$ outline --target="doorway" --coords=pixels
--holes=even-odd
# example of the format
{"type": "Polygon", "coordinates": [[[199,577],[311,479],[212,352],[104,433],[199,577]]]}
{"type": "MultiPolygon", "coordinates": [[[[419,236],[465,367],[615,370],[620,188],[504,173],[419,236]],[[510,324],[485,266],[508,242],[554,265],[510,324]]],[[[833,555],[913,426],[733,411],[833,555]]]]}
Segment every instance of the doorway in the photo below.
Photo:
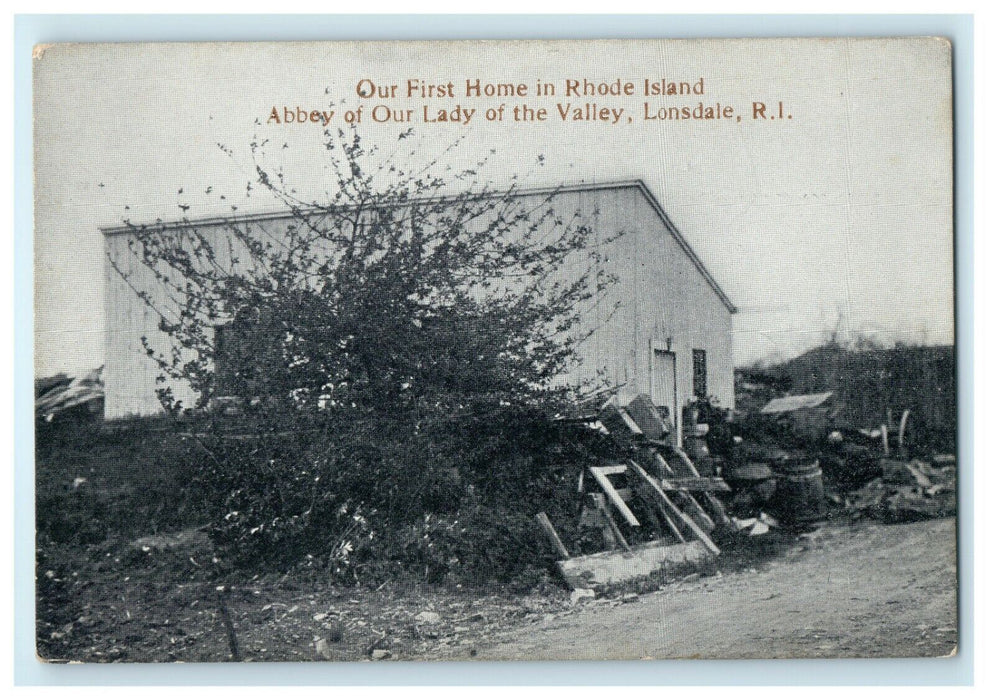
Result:
{"type": "Polygon", "coordinates": [[[674,427],[676,436],[680,434],[679,423],[680,417],[677,410],[676,356],[674,352],[653,348],[651,399],[655,405],[666,410],[668,420],[674,427]]]}

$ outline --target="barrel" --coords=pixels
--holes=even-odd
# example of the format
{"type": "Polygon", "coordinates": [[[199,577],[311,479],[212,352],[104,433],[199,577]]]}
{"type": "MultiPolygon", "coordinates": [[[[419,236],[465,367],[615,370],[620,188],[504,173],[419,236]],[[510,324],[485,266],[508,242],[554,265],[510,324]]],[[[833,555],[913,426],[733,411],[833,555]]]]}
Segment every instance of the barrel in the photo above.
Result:
{"type": "Polygon", "coordinates": [[[777,505],[777,514],[786,525],[805,526],[824,520],[826,516],[826,509],[822,471],[818,460],[813,462],[797,459],[789,459],[776,464],[775,471],[777,486],[774,501],[777,505]]]}
{"type": "Polygon", "coordinates": [[[774,476],[769,464],[760,462],[748,462],[739,464],[732,464],[722,470],[722,477],[734,491],[750,488],[759,483],[770,479],[774,476]]]}

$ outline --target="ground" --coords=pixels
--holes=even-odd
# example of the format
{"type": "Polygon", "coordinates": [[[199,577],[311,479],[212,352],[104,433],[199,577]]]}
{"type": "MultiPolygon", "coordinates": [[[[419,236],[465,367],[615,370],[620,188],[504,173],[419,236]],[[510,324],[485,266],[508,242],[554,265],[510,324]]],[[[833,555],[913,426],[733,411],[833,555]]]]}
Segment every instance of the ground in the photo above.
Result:
{"type": "Polygon", "coordinates": [[[957,648],[955,523],[954,519],[892,525],[869,523],[831,526],[800,542],[797,548],[761,567],[664,586],[630,604],[598,601],[571,615],[506,633],[478,652],[480,659],[554,658],[559,659],[656,658],[900,657],[949,655],[957,648]]]}
{"type": "Polygon", "coordinates": [[[801,538],[783,535],[763,555],[723,557],[711,570],[661,585],[646,584],[571,605],[569,593],[552,582],[529,593],[384,586],[378,590],[336,588],[281,579],[252,579],[222,595],[201,573],[209,554],[202,533],[189,529],[179,537],[142,538],[123,545],[94,545],[78,550],[48,552],[45,561],[59,561],[59,567],[39,570],[38,633],[40,655],[52,661],[220,661],[232,658],[223,613],[228,609],[240,658],[247,660],[483,659],[736,658],[752,657],[943,656],[957,650],[956,522],[949,519],[887,525],[871,521],[835,522],[801,538]]]}

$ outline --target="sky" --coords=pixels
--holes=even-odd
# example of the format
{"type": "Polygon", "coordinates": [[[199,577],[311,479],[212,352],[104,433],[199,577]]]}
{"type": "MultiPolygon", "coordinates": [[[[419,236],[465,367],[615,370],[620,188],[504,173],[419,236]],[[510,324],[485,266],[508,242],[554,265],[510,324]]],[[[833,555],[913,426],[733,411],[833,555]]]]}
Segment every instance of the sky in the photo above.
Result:
{"type": "Polygon", "coordinates": [[[642,179],[740,312],[733,319],[736,363],[790,358],[836,333],[842,337],[937,344],[953,343],[953,233],[950,53],[945,40],[921,39],[782,39],[576,42],[441,42],[55,45],[34,61],[35,194],[35,375],[85,372],[104,363],[104,225],[178,218],[276,210],[277,204],[245,186],[254,175],[250,144],[268,139],[266,165],[284,168],[289,181],[309,196],[319,196],[329,181],[320,125],[268,121],[273,109],[336,110],[336,121],[362,105],[360,135],[388,151],[403,143],[397,162],[412,166],[437,157],[459,168],[495,150],[479,177],[500,186],[516,174],[532,185],[642,179]],[[720,120],[644,119],[663,108],[699,105],[733,109],[734,117],[720,120]],[[624,109],[620,122],[561,120],[555,105],[624,109]],[[466,97],[465,82],[479,79],[484,83],[525,83],[526,97],[466,97]],[[567,96],[567,81],[586,79],[597,85],[632,82],[634,95],[567,96]],[[703,95],[643,96],[644,81],[703,82],[703,95]],[[454,97],[405,97],[408,80],[454,86],[454,97]],[[423,123],[423,105],[434,118],[439,110],[476,109],[469,123],[423,123]],[[376,124],[371,118],[375,108],[413,111],[413,122],[376,124]],[[520,103],[547,110],[547,121],[515,122],[511,110],[520,103]],[[397,84],[396,98],[360,97],[356,92],[364,79],[384,88],[397,84]],[[792,118],[753,119],[753,101],[768,104],[767,114],[792,118]],[[484,110],[505,104],[504,120],[487,121],[484,110]],[[556,95],[535,96],[536,80],[552,83],[556,95]],[[397,141],[409,127],[414,136],[397,141]]]}

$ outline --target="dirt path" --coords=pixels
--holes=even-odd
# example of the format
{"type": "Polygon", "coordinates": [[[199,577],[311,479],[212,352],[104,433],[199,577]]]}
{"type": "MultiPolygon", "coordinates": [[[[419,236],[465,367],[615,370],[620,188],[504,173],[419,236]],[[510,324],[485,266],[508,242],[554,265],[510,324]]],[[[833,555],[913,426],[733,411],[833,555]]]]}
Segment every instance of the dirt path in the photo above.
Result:
{"type": "MultiPolygon", "coordinates": [[[[888,526],[869,521],[828,526],[815,539],[783,540],[787,549],[767,557],[739,559],[730,551],[716,563],[725,573],[672,584],[637,597],[619,595],[571,606],[566,591],[559,588],[525,595],[508,591],[459,592],[398,586],[376,591],[254,580],[235,585],[228,604],[243,660],[261,661],[371,659],[378,650],[392,660],[437,659],[594,659],[704,657],[708,658],[882,656],[937,656],[950,653],[956,646],[955,521],[950,519],[888,526]]],[[[190,552],[133,547],[93,551],[66,566],[44,572],[40,585],[39,652],[54,661],[223,661],[231,657],[214,583],[201,579],[190,552]]],[[[194,556],[206,562],[210,552],[194,556]]]]}
{"type": "Polygon", "coordinates": [[[944,520],[896,525],[831,526],[759,571],[749,570],[670,585],[631,602],[594,601],[579,611],[500,634],[491,645],[478,648],[477,659],[549,659],[846,657],[942,656],[956,649],[956,588],[955,519],[944,520]]]}

